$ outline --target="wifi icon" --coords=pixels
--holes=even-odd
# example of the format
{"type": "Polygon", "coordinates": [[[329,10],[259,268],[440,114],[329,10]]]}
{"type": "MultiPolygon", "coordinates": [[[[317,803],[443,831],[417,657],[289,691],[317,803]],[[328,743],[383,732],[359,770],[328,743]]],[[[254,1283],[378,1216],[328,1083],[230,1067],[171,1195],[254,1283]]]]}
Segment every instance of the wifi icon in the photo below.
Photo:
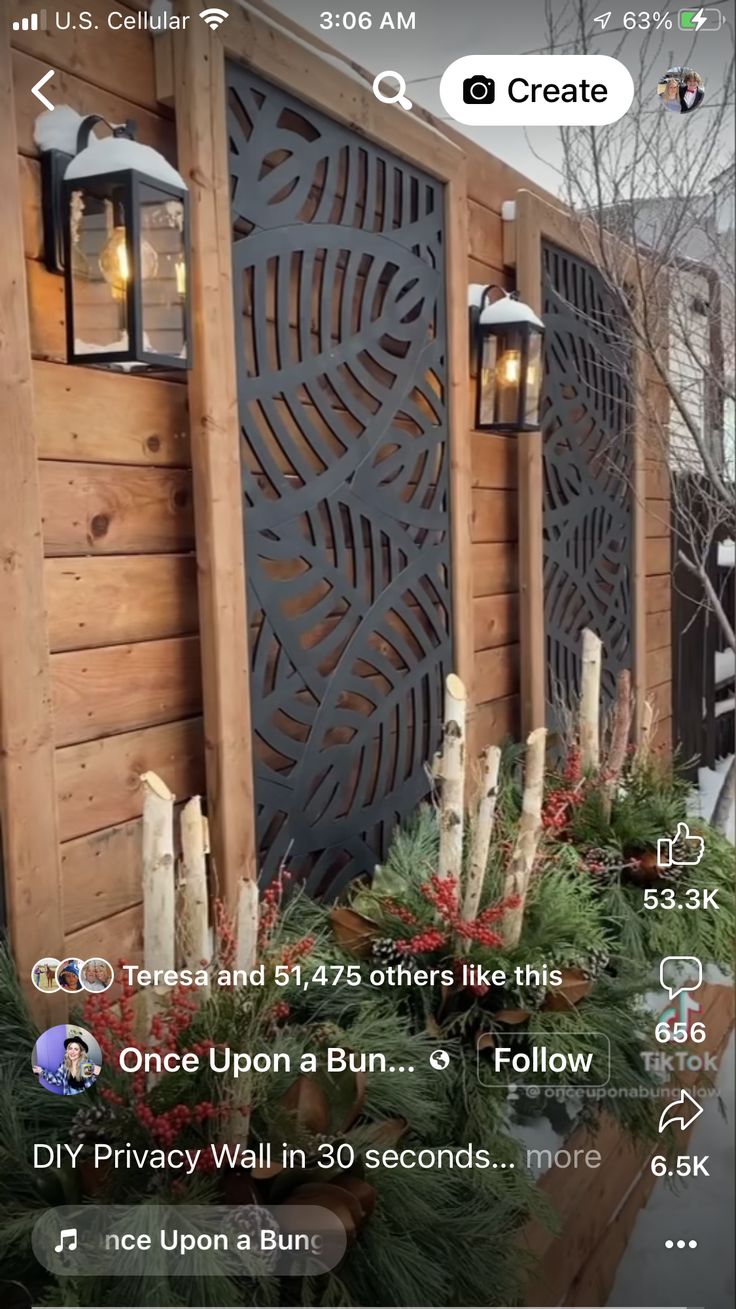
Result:
{"type": "Polygon", "coordinates": [[[213,31],[217,29],[229,16],[228,12],[222,9],[215,7],[211,7],[200,12],[199,17],[204,20],[213,31]]]}

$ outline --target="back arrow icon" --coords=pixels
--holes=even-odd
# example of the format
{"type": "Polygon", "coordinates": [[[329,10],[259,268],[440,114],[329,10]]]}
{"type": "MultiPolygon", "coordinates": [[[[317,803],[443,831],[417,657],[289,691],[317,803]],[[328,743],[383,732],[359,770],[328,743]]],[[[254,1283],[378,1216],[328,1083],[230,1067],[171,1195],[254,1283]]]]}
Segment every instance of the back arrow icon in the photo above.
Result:
{"type": "Polygon", "coordinates": [[[660,1117],[658,1129],[660,1133],[670,1124],[679,1122],[683,1130],[692,1124],[703,1112],[703,1107],[698,1102],[687,1090],[683,1090],[679,1096],[667,1104],[660,1117]]]}
{"type": "Polygon", "coordinates": [[[31,93],[41,102],[45,105],[48,110],[53,111],[55,107],[48,99],[47,97],[42,94],[41,89],[55,74],[55,70],[51,69],[33,86],[31,93]]]}

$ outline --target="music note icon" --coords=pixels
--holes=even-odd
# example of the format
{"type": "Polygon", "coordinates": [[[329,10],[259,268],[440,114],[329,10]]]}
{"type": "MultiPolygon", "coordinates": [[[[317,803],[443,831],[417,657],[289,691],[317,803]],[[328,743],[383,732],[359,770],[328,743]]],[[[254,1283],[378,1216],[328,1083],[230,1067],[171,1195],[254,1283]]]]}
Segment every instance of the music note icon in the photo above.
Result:
{"type": "Polygon", "coordinates": [[[73,1228],[61,1229],[59,1243],[54,1247],[55,1253],[60,1253],[67,1248],[72,1252],[76,1250],[78,1241],[77,1234],[77,1229],[73,1228]]]}

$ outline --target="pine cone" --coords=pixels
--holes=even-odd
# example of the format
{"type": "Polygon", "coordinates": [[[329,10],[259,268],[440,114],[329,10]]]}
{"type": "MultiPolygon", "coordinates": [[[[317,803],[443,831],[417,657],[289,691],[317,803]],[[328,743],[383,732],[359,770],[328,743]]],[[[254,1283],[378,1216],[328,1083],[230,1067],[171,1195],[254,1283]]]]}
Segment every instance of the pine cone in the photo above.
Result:
{"type": "Polygon", "coordinates": [[[261,1251],[261,1232],[265,1229],[279,1232],[279,1223],[270,1209],[254,1204],[229,1206],[226,1221],[233,1236],[248,1235],[251,1239],[251,1248],[249,1253],[257,1255],[264,1273],[269,1273],[274,1270],[279,1251],[261,1251]]]}
{"type": "Polygon", "coordinates": [[[541,1009],[547,993],[547,988],[542,986],[525,986],[519,988],[515,998],[519,1008],[533,1010],[535,1011],[541,1009]]]}
{"type": "Polygon", "coordinates": [[[610,961],[610,957],[606,951],[597,949],[592,951],[588,957],[581,964],[581,968],[585,976],[593,980],[603,974],[606,970],[610,961]]]}
{"type": "Polygon", "coordinates": [[[412,966],[408,957],[397,948],[396,942],[392,937],[380,938],[372,943],[371,952],[372,959],[378,966],[385,967],[402,964],[408,967],[412,966]]]}
{"type": "Polygon", "coordinates": [[[586,865],[591,876],[602,885],[609,884],[614,881],[621,868],[621,856],[619,851],[610,848],[594,847],[588,850],[585,857],[586,865]]]}
{"type": "Polygon", "coordinates": [[[103,1139],[106,1129],[110,1127],[118,1116],[116,1111],[113,1107],[96,1105],[80,1108],[75,1115],[71,1123],[70,1134],[73,1140],[78,1143],[85,1143],[103,1139]]]}

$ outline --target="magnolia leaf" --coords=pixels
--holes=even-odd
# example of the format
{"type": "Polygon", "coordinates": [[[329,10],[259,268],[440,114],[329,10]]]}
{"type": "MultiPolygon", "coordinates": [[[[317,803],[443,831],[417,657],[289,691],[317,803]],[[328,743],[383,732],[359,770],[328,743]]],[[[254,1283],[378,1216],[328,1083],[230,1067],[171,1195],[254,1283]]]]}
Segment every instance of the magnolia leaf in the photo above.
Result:
{"type": "Polygon", "coordinates": [[[550,988],[544,1002],[543,1008],[548,1011],[564,1012],[573,1007],[590,994],[593,988],[592,980],[583,972],[578,969],[561,969],[561,984],[550,988]]]}
{"type": "Polygon", "coordinates": [[[338,944],[349,953],[358,958],[366,958],[370,956],[372,943],[379,937],[380,931],[376,923],[351,909],[343,907],[339,907],[330,911],[329,918],[333,933],[338,944]]]}
{"type": "Polygon", "coordinates": [[[510,1009],[497,1011],[493,1015],[495,1020],[509,1026],[516,1026],[521,1024],[528,1020],[531,1015],[531,1010],[521,1009],[510,1009]]]}
{"type": "Polygon", "coordinates": [[[277,1162],[273,1162],[270,1166],[258,1167],[252,1168],[250,1174],[254,1180],[269,1180],[280,1174],[284,1169],[284,1164],[277,1162]]]}
{"type": "Polygon", "coordinates": [[[331,1115],[329,1102],[324,1090],[314,1078],[302,1073],[283,1095],[280,1102],[283,1108],[295,1114],[298,1121],[314,1134],[325,1134],[329,1130],[331,1115]]]}
{"type": "MultiPolygon", "coordinates": [[[[288,1205],[301,1205],[306,1207],[304,1222],[298,1230],[311,1230],[316,1233],[320,1233],[320,1217],[314,1213],[317,1206],[333,1213],[342,1223],[349,1242],[355,1238],[358,1228],[362,1226],[364,1221],[363,1209],[359,1201],[351,1192],[330,1182],[316,1182],[299,1186],[288,1195],[288,1205]]],[[[280,1226],[285,1226],[279,1215],[280,1226]]]]}
{"type": "Polygon", "coordinates": [[[342,1174],[332,1179],[332,1184],[352,1194],[358,1201],[361,1207],[363,1218],[368,1219],[376,1206],[378,1190],[363,1179],[346,1174],[342,1174]]]}
{"type": "Polygon", "coordinates": [[[366,1081],[365,1074],[348,1069],[338,1072],[329,1072],[324,1069],[319,1069],[311,1076],[316,1080],[323,1091],[329,1105],[329,1129],[333,1132],[345,1132],[360,1114],[365,1098],[366,1081]]]}

